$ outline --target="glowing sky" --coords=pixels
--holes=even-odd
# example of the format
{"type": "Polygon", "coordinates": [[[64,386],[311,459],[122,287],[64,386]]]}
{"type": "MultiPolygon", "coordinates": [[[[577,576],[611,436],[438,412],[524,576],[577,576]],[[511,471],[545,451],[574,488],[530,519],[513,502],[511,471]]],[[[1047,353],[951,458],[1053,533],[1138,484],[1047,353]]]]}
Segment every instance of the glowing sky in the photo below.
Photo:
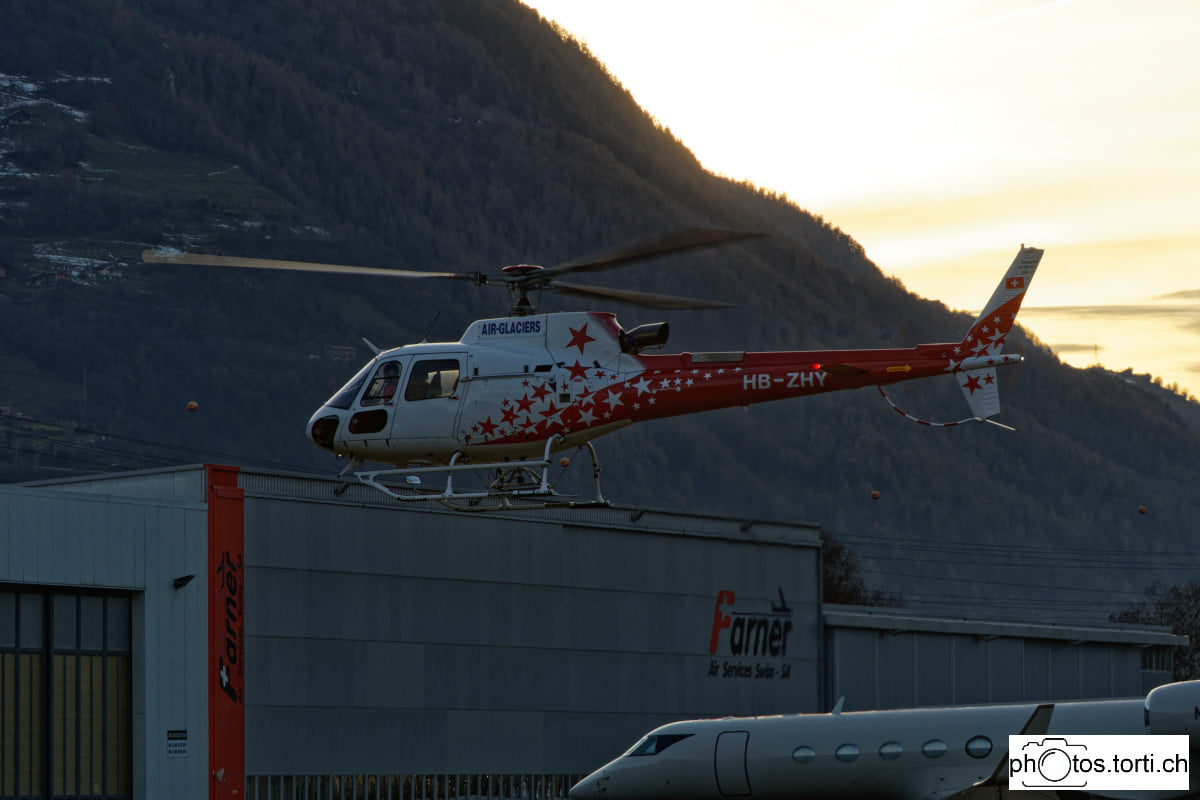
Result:
{"type": "Polygon", "coordinates": [[[1109,368],[1149,372],[1200,395],[1200,19],[1200,4],[1187,0],[1053,0],[604,0],[525,0],[581,41],[637,99],[713,172],[783,192],[796,204],[845,230],[865,247],[868,257],[915,292],[963,310],[978,311],[1022,242],[1047,250],[1019,320],[1066,361],[1082,367],[1099,361],[1109,368]]]}

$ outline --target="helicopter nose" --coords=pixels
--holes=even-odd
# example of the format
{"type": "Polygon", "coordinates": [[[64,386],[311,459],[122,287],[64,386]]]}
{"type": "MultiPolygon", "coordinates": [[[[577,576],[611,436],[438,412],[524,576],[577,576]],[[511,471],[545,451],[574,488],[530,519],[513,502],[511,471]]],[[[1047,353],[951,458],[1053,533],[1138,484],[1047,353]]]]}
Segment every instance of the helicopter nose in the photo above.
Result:
{"type": "Polygon", "coordinates": [[[309,419],[308,438],[317,446],[335,453],[334,439],[341,420],[341,415],[327,407],[322,407],[309,419]]]}

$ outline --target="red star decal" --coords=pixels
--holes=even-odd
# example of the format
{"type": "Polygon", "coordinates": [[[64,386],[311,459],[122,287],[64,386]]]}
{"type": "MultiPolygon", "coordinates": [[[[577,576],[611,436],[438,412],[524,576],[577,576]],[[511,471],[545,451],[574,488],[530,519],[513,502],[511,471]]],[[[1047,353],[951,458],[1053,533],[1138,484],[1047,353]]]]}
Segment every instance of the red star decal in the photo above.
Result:
{"type": "Polygon", "coordinates": [[[512,408],[506,408],[503,409],[503,415],[502,424],[511,424],[515,422],[517,417],[517,412],[512,408]]]}
{"type": "Polygon", "coordinates": [[[580,365],[579,361],[577,359],[573,367],[567,367],[570,373],[570,380],[576,380],[574,379],[585,380],[587,377],[587,368],[580,365]]]}
{"type": "Polygon", "coordinates": [[[515,402],[516,406],[520,412],[529,413],[534,402],[526,393],[521,399],[515,402]]]}
{"type": "Polygon", "coordinates": [[[552,400],[544,411],[538,412],[544,417],[549,418],[559,413],[560,409],[556,408],[552,400]]]}
{"type": "Polygon", "coordinates": [[[572,335],[571,340],[565,347],[577,347],[582,355],[586,343],[595,341],[595,338],[588,335],[587,330],[588,324],[586,323],[579,329],[569,328],[572,335]]]}
{"type": "Polygon", "coordinates": [[[497,427],[498,426],[491,422],[490,416],[483,422],[479,423],[480,432],[485,436],[491,436],[497,427]]]}
{"type": "Polygon", "coordinates": [[[969,389],[971,395],[973,395],[974,391],[982,388],[980,385],[978,376],[971,376],[961,385],[965,388],[969,389]]]}
{"type": "Polygon", "coordinates": [[[534,396],[534,400],[538,402],[542,400],[548,395],[550,394],[550,390],[545,387],[547,386],[543,383],[533,389],[534,396]]]}
{"type": "Polygon", "coordinates": [[[985,377],[984,382],[985,384],[990,385],[995,382],[995,376],[990,374],[985,377]]]}
{"type": "Polygon", "coordinates": [[[560,418],[565,426],[571,426],[577,423],[581,415],[580,409],[576,406],[572,405],[563,409],[562,414],[560,418]]]}

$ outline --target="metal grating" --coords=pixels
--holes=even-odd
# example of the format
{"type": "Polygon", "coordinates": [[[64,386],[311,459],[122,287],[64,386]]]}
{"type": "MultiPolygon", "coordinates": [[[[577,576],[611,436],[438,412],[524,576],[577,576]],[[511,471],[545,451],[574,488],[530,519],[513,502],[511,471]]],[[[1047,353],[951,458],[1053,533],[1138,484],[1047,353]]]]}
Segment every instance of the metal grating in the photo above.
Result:
{"type": "Polygon", "coordinates": [[[514,774],[498,773],[494,774],[275,775],[247,775],[245,785],[245,800],[481,800],[488,798],[523,800],[565,800],[571,787],[584,777],[580,774],[514,774]]]}

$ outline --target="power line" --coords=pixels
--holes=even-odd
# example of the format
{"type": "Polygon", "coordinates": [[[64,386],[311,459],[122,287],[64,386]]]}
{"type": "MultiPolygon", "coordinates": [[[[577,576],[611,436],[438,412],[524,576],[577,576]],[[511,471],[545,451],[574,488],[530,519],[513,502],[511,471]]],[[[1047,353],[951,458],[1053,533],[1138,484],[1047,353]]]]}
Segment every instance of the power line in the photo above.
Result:
{"type": "Polygon", "coordinates": [[[996,544],[947,540],[922,539],[914,541],[893,537],[887,537],[837,533],[832,537],[836,540],[854,544],[856,548],[867,547],[903,549],[907,551],[952,552],[968,548],[972,554],[986,555],[990,553],[1011,557],[1016,550],[1024,557],[1069,557],[1076,559],[1095,555],[1117,557],[1123,561],[1149,556],[1162,556],[1195,559],[1195,550],[1164,551],[1120,550],[1112,548],[1086,547],[1070,547],[1055,545],[1022,545],[1018,547],[1008,544],[996,544]]]}
{"type": "MultiPolygon", "coordinates": [[[[8,427],[9,433],[13,438],[25,439],[47,443],[59,447],[76,450],[100,452],[141,461],[148,459],[160,462],[160,467],[172,463],[169,459],[156,456],[141,454],[135,456],[126,451],[118,450],[98,444],[83,442],[66,441],[31,432],[18,430],[8,427]]],[[[27,453],[49,456],[55,455],[51,452],[27,449],[27,453]]],[[[18,448],[8,448],[10,449],[19,450],[18,448]]]]}
{"type": "Polygon", "coordinates": [[[120,435],[96,430],[82,426],[77,426],[26,417],[17,417],[10,414],[0,414],[0,421],[6,423],[12,435],[35,439],[66,448],[93,449],[118,455],[132,460],[157,461],[153,466],[169,466],[182,462],[167,456],[118,450],[100,445],[56,439],[16,429],[13,424],[21,424],[51,428],[71,433],[100,437],[104,440],[169,451],[198,457],[202,460],[225,461],[231,460],[261,467],[288,469],[304,472],[307,468],[278,462],[155,440],[120,435]]]}

